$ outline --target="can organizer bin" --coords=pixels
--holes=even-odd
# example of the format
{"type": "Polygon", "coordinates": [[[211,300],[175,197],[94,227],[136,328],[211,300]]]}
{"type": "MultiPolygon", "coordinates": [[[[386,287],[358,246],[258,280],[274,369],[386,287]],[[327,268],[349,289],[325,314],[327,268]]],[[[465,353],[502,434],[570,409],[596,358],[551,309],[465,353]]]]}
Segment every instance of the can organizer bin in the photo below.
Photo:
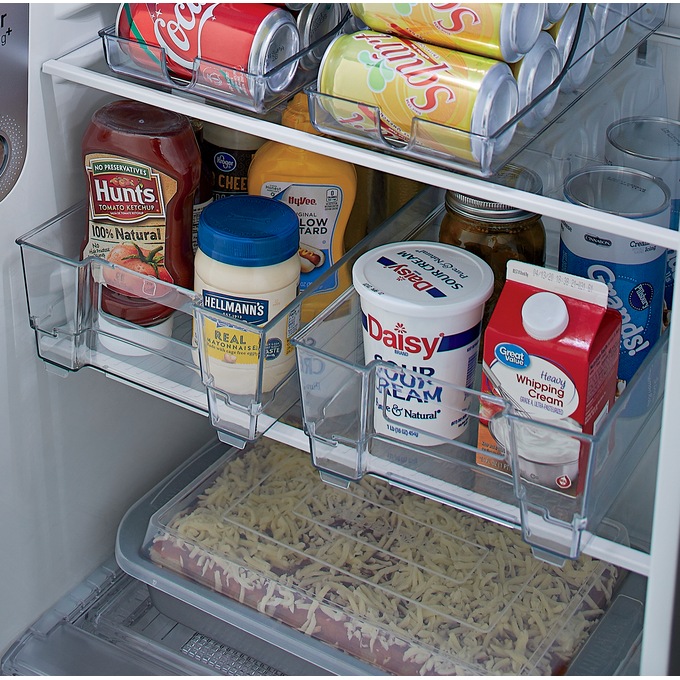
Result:
{"type": "Polygon", "coordinates": [[[133,78],[163,89],[169,89],[175,94],[193,95],[237,109],[263,114],[270,111],[315,80],[320,62],[325,49],[332,39],[349,28],[353,23],[352,15],[347,10],[334,28],[265,73],[258,74],[197,58],[193,62],[190,79],[179,78],[169,74],[165,49],[148,44],[142,45],[137,39],[118,37],[115,25],[99,31],[108,67],[116,74],[133,78]],[[278,86],[284,76],[287,83],[283,88],[278,86]],[[134,58],[143,51],[145,59],[134,58]],[[292,79],[284,74],[293,72],[292,79]]]}
{"type": "MultiPolygon", "coordinates": [[[[423,376],[405,366],[375,360],[365,364],[361,304],[353,286],[295,336],[304,427],[310,439],[313,462],[327,482],[345,487],[367,475],[382,477],[399,486],[519,529],[536,554],[550,561],[578,557],[591,536],[600,534],[608,510],[660,431],[668,332],[655,346],[593,436],[524,418],[509,401],[423,376]],[[525,481],[517,472],[517,441],[537,431],[556,446],[580,446],[587,451],[586,482],[576,496],[525,481]],[[408,408],[409,395],[424,389],[442,394],[459,393],[460,398],[452,398],[448,416],[454,422],[467,415],[468,430],[456,439],[447,439],[429,428],[427,419],[415,427],[411,418],[404,438],[404,420],[399,419],[400,409],[408,408]],[[477,426],[493,401],[493,426],[504,429],[512,475],[477,465],[477,426]],[[439,439],[440,445],[418,445],[418,436],[439,439]],[[379,410],[379,427],[373,422],[379,410]]],[[[412,239],[436,241],[441,213],[424,222],[413,234],[412,239]]],[[[481,384],[479,368],[475,386],[481,384]]],[[[437,408],[448,409],[444,402],[437,408]]]]}
{"type": "MultiPolygon", "coordinates": [[[[312,123],[318,130],[331,137],[359,144],[400,157],[428,163],[440,168],[486,177],[494,174],[529,146],[536,134],[558,120],[583,94],[591,89],[624,57],[632,51],[664,22],[666,4],[643,4],[637,6],[629,4],[625,13],[611,21],[597,42],[584,52],[575,40],[559,76],[526,106],[519,106],[517,112],[488,132],[443,124],[415,115],[411,120],[410,132],[405,140],[392,133],[393,122],[385,124],[386,114],[376,103],[357,100],[322,91],[316,82],[304,88],[309,96],[312,123]],[[616,34],[626,31],[616,52],[604,59],[600,56],[616,34]],[[579,77],[577,86],[571,85],[571,72],[586,72],[585,80],[579,77]]],[[[590,10],[584,3],[581,7],[576,28],[577,36],[590,10]]],[[[407,58],[406,51],[402,49],[403,61],[413,62],[416,57],[412,54],[407,58]]],[[[387,71],[398,71],[399,61],[393,67],[384,66],[387,71]]],[[[393,44],[388,61],[396,61],[393,44]]]]}

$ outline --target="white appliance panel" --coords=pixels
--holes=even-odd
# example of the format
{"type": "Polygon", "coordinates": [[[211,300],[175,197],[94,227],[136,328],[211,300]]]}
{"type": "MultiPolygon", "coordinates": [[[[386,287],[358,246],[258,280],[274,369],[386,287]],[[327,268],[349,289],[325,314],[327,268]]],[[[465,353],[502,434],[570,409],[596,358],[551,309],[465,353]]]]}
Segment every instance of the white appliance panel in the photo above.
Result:
{"type": "MultiPolygon", "coordinates": [[[[34,335],[28,324],[20,254],[15,238],[85,197],[85,186],[80,165],[80,138],[92,112],[112,96],[78,85],[56,82],[41,72],[41,63],[77,47],[114,20],[117,4],[31,4],[28,13],[28,105],[25,164],[0,202],[0,275],[3,287],[0,302],[0,512],[0,546],[0,611],[12,614],[0,616],[0,654],[40,614],[111,554],[116,525],[128,506],[214,433],[208,419],[124,386],[90,369],[65,377],[47,372],[45,364],[36,356],[34,335]]],[[[0,4],[0,16],[5,16],[0,34],[0,62],[10,70],[22,70],[16,64],[6,65],[23,35],[18,26],[26,12],[26,4],[0,4]]],[[[17,110],[7,100],[21,95],[21,87],[4,91],[0,100],[0,122],[6,109],[17,110]]]]}

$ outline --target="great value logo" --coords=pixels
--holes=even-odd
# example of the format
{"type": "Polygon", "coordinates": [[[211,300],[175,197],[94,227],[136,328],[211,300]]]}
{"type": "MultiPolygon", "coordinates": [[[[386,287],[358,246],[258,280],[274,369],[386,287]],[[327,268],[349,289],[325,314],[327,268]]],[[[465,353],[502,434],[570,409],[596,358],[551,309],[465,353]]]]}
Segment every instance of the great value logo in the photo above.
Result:
{"type": "Polygon", "coordinates": [[[521,347],[515,344],[509,343],[501,343],[495,347],[494,354],[497,360],[508,367],[520,369],[528,368],[531,362],[530,355],[521,347]]]}

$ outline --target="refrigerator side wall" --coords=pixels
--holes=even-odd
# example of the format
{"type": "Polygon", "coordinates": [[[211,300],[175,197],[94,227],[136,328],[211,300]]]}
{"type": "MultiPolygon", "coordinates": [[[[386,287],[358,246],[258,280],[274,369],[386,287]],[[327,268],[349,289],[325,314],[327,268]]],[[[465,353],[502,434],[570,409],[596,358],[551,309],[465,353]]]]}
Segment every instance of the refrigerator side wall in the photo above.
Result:
{"type": "MultiPolygon", "coordinates": [[[[111,97],[94,90],[58,81],[41,73],[41,64],[96,36],[98,30],[114,20],[116,5],[75,5],[31,4],[29,20],[29,106],[26,162],[15,186],[0,203],[0,273],[3,293],[0,302],[0,540],[1,549],[0,572],[0,654],[28,625],[111,554],[116,527],[125,510],[145,491],[214,434],[208,419],[124,386],[88,368],[66,378],[47,372],[36,354],[34,337],[27,321],[27,308],[18,246],[14,239],[84,197],[84,182],[80,165],[80,138],[92,112],[111,97]]],[[[23,5],[1,4],[5,30],[11,27],[23,5]]],[[[9,52],[0,48],[0,59],[8,59],[9,52]]],[[[10,32],[7,42],[19,33],[10,32]]]]}

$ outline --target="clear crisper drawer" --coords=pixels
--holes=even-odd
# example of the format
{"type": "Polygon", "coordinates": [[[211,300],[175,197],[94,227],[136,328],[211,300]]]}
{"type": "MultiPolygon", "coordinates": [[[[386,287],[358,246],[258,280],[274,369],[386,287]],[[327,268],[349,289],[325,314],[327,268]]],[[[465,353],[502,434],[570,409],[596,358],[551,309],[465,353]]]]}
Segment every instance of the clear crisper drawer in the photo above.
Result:
{"type": "MultiPolygon", "coordinates": [[[[397,119],[409,120],[408,109],[400,107],[397,93],[391,101],[388,85],[402,67],[405,71],[420,59],[417,54],[385,49],[385,56],[373,70],[366,70],[367,77],[381,79],[384,74],[383,90],[372,83],[361,85],[372,91],[371,101],[364,101],[341,97],[327,91],[321,92],[315,82],[305,88],[309,96],[311,119],[316,128],[329,136],[370,147],[390,154],[443,168],[485,177],[491,176],[513,159],[550,124],[559,119],[587,92],[591,90],[627,55],[663,24],[667,4],[659,3],[608,4],[609,20],[598,41],[588,48],[578,41],[574,41],[559,76],[529,104],[520,108],[513,117],[496,129],[483,134],[465,127],[437,123],[420,116],[411,117],[410,129],[395,133],[397,119]]],[[[576,30],[577,36],[585,22],[596,31],[588,4],[584,3],[580,8],[576,30]]],[[[405,83],[403,88],[416,93],[416,86],[405,83]]]]}
{"type": "MultiPolygon", "coordinates": [[[[415,492],[519,529],[538,555],[553,562],[578,556],[584,547],[584,537],[601,532],[601,522],[660,431],[668,334],[663,336],[593,437],[524,418],[506,401],[479,392],[445,384],[396,365],[378,361],[364,364],[362,317],[358,294],[352,287],[294,338],[298,359],[304,426],[310,439],[313,462],[327,482],[345,487],[367,475],[379,476],[415,492]],[[523,433],[551,442],[555,446],[574,446],[574,440],[587,451],[588,461],[583,488],[575,497],[524,480],[515,471],[513,475],[477,465],[477,427],[485,412],[481,408],[482,396],[486,407],[493,401],[498,411],[492,418],[492,425],[505,430],[511,470],[519,470],[516,460],[523,433]],[[429,430],[425,420],[418,429],[410,424],[406,433],[398,418],[398,408],[408,408],[409,386],[445,394],[458,390],[465,399],[465,406],[448,407],[454,420],[467,413],[470,425],[461,439],[447,440],[429,430]],[[414,443],[417,433],[436,437],[442,444],[428,447],[414,443]],[[401,391],[380,388],[381,382],[400,386],[401,391]],[[380,434],[373,423],[377,413],[381,421],[380,434]]],[[[430,234],[431,224],[415,235],[421,240],[430,234]]]]}
{"type": "Polygon", "coordinates": [[[383,223],[274,318],[262,326],[254,326],[203,307],[201,297],[192,291],[145,276],[99,258],[80,259],[81,240],[86,219],[86,206],[80,204],[18,239],[21,249],[30,323],[35,332],[38,354],[51,366],[71,371],[90,366],[186,407],[208,415],[223,440],[238,446],[255,439],[299,403],[300,395],[295,358],[271,379],[265,361],[267,343],[281,319],[309,319],[317,311],[313,291],[329,277],[338,276],[337,295],[343,292],[351,280],[350,266],[367,248],[406,237],[442,202],[441,191],[433,188],[424,191],[383,223]],[[102,308],[102,295],[106,281],[114,277],[117,288],[135,296],[154,300],[174,310],[169,321],[158,326],[145,328],[109,315],[102,308]],[[208,351],[203,342],[204,322],[216,323],[226,332],[236,333],[248,339],[256,349],[257,360],[248,371],[248,381],[234,380],[227,363],[208,351]],[[194,324],[197,329],[197,347],[191,349],[194,324]]]}
{"type": "Polygon", "coordinates": [[[533,559],[517,533],[374,479],[365,479],[348,491],[321,483],[306,453],[264,438],[243,451],[230,450],[178,492],[180,477],[173,477],[166,488],[156,489],[129,511],[119,527],[116,555],[122,568],[161,591],[223,621],[244,626],[263,640],[306,658],[330,672],[343,674],[452,675],[531,675],[563,673],[606,609],[622,574],[615,566],[585,556],[560,568],[533,559]],[[144,516],[147,520],[146,536],[140,530],[144,516]]]}
{"type": "Polygon", "coordinates": [[[191,80],[184,80],[171,76],[168,70],[165,49],[142,43],[136,40],[118,37],[114,25],[100,31],[106,60],[110,69],[117,74],[134,78],[179,93],[197,96],[235,108],[260,113],[268,112],[289,98],[316,78],[320,61],[327,46],[335,36],[347,30],[353,25],[353,17],[347,10],[343,13],[333,8],[341,17],[334,28],[269,71],[260,75],[197,58],[193,62],[191,80]],[[288,82],[284,87],[279,86],[280,82],[288,82]]]}

